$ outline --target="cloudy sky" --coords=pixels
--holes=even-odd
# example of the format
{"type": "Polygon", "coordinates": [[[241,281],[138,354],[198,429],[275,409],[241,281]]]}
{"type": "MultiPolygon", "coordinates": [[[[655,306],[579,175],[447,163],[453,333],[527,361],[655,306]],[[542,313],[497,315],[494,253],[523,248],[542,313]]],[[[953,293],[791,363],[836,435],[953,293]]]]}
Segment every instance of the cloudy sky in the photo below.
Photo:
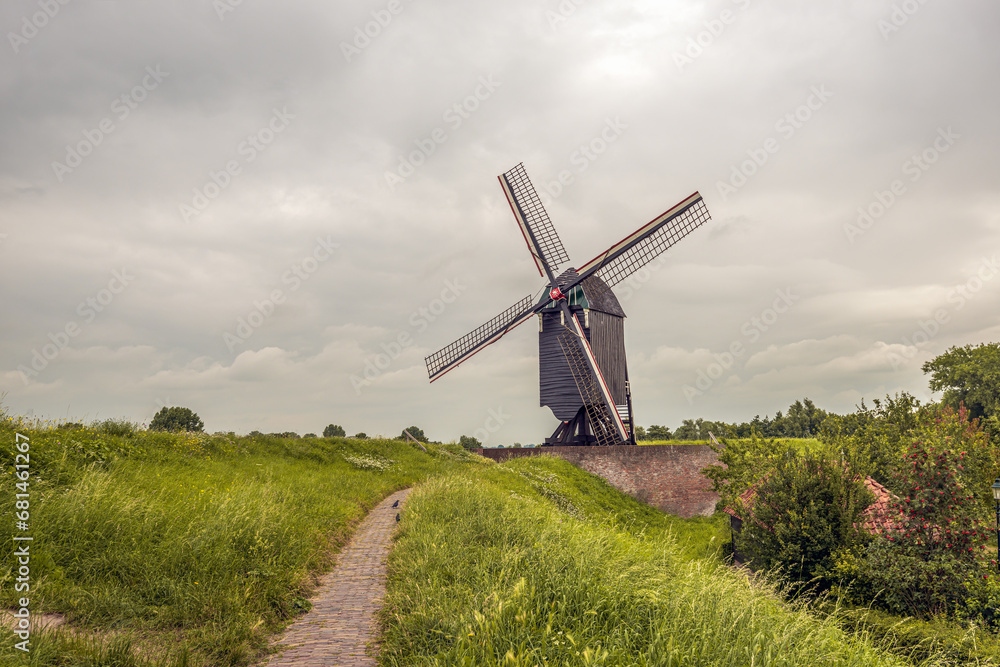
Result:
{"type": "Polygon", "coordinates": [[[686,417],[740,421],[782,409],[803,396],[832,411],[851,411],[859,401],[903,390],[931,399],[920,365],[951,346],[1000,340],[1000,193],[998,189],[1000,6],[989,0],[792,0],[449,2],[431,0],[94,2],[6,1],[0,11],[0,291],[3,301],[0,389],[9,412],[76,421],[120,416],[147,423],[163,404],[191,407],[211,430],[320,432],[331,421],[353,432],[393,435],[412,423],[444,442],[475,432],[490,444],[539,441],[557,426],[548,408],[538,408],[537,327],[524,325],[432,385],[422,359],[542,286],[495,177],[522,161],[542,195],[574,265],[581,264],[697,189],[714,217],[656,264],[615,289],[627,314],[626,335],[637,422],[675,427],[686,417]]]}

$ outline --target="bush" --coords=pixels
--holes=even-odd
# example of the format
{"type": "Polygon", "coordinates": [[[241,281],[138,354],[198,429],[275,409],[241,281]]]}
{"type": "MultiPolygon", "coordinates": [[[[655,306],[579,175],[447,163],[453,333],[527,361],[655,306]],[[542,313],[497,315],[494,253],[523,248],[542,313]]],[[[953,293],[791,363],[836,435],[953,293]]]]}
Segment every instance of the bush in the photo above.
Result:
{"type": "Polygon", "coordinates": [[[200,417],[188,408],[176,407],[163,407],[154,417],[149,426],[149,430],[171,431],[169,432],[187,431],[202,432],[204,425],[200,417]]]}
{"type": "Polygon", "coordinates": [[[709,444],[710,448],[717,453],[720,464],[707,467],[701,471],[712,483],[712,491],[721,496],[716,508],[734,507],[739,495],[748,489],[774,467],[781,458],[785,450],[773,440],[765,440],[754,431],[748,439],[728,440],[724,439],[720,446],[709,444]]]}
{"type": "Polygon", "coordinates": [[[396,439],[407,440],[406,433],[408,432],[412,437],[421,442],[428,443],[429,441],[425,435],[423,430],[415,426],[410,426],[402,431],[400,435],[396,439]]]}
{"type": "Polygon", "coordinates": [[[893,397],[887,396],[883,399],[874,399],[870,409],[863,400],[855,413],[843,416],[830,414],[822,424],[821,439],[837,449],[851,452],[856,472],[870,476],[897,494],[903,491],[894,486],[895,480],[892,472],[911,441],[911,434],[920,424],[922,409],[919,400],[904,391],[893,397]]]}
{"type": "Polygon", "coordinates": [[[982,523],[977,517],[982,511],[978,504],[965,467],[967,452],[954,446],[962,443],[949,434],[964,420],[962,415],[945,413],[943,421],[921,427],[897,474],[899,486],[907,491],[891,503],[887,520],[888,527],[880,532],[882,537],[871,544],[867,559],[867,576],[883,591],[878,603],[888,610],[924,618],[951,611],[967,596],[968,583],[980,573],[981,552],[986,535],[982,523]]]}
{"type": "Polygon", "coordinates": [[[755,569],[779,569],[793,583],[815,582],[821,590],[837,583],[837,562],[842,553],[858,551],[870,538],[862,528],[864,511],[874,502],[874,496],[865,488],[864,481],[848,470],[844,462],[824,453],[798,454],[790,449],[779,464],[757,487],[751,506],[739,508],[745,522],[737,539],[737,549],[748,557],[755,569]]]}
{"type": "Polygon", "coordinates": [[[459,440],[458,444],[467,450],[482,448],[482,444],[479,440],[474,437],[462,435],[459,440]]]}
{"type": "MultiPolygon", "coordinates": [[[[137,424],[125,419],[107,419],[101,422],[96,422],[92,425],[94,429],[104,434],[123,437],[134,437],[141,427],[137,424]]],[[[72,429],[72,426],[64,425],[59,428],[67,427],[72,429]]]]}
{"type": "Polygon", "coordinates": [[[323,437],[329,438],[330,437],[345,437],[346,433],[342,426],[331,424],[324,429],[323,433],[323,437]]]}
{"type": "Polygon", "coordinates": [[[368,438],[367,434],[363,432],[360,432],[351,437],[354,439],[364,440],[368,438]]]}

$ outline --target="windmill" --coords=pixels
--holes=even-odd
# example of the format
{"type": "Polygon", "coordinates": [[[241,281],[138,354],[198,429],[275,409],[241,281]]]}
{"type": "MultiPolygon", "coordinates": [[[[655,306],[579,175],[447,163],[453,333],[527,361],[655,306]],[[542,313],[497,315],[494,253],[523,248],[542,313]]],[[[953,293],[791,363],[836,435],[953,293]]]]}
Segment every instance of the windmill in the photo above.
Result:
{"type": "Polygon", "coordinates": [[[547,282],[540,300],[528,295],[486,323],[425,359],[431,383],[533,316],[539,315],[539,352],[540,406],[548,406],[561,423],[552,436],[545,440],[546,445],[615,445],[634,442],[634,425],[624,346],[623,321],[625,314],[610,287],[622,282],[711,218],[705,203],[696,192],[577,269],[569,268],[557,273],[570,259],[521,163],[498,178],[539,273],[547,282]]]}

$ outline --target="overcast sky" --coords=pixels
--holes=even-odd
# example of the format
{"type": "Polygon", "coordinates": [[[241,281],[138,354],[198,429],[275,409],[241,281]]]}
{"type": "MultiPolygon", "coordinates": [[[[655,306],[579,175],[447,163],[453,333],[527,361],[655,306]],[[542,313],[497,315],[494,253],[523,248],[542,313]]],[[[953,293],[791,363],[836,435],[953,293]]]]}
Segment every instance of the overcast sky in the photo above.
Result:
{"type": "Polygon", "coordinates": [[[548,409],[538,407],[537,326],[527,323],[431,385],[422,359],[543,286],[495,177],[524,162],[575,265],[580,265],[697,189],[714,218],[673,248],[665,259],[615,289],[626,312],[626,341],[637,423],[676,426],[685,418],[741,421],[780,410],[804,396],[827,410],[850,412],[858,402],[903,390],[930,400],[921,364],[952,346],[1000,340],[1000,196],[997,161],[1000,150],[1000,5],[990,0],[793,0],[452,2],[430,0],[94,2],[35,0],[0,4],[0,268],[4,331],[0,345],[0,389],[9,412],[71,421],[123,416],[146,424],[163,405],[190,407],[210,430],[320,432],[330,422],[356,433],[395,435],[412,423],[443,442],[474,433],[489,444],[539,442],[558,425],[548,409]]]}

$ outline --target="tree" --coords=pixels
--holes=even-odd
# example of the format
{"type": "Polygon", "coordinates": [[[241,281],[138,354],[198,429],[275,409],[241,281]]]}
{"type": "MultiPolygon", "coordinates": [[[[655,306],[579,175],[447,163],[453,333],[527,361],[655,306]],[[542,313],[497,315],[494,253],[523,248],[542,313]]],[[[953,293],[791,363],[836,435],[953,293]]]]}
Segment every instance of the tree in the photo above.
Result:
{"type": "Polygon", "coordinates": [[[966,466],[968,454],[948,432],[963,421],[952,413],[939,423],[926,424],[917,431],[899,468],[900,486],[907,490],[891,503],[882,538],[873,543],[866,558],[865,574],[882,593],[879,603],[891,610],[925,618],[952,610],[967,597],[967,584],[978,574],[985,535],[982,523],[977,517],[981,510],[976,501],[976,488],[972,487],[966,466]]]}
{"type": "Polygon", "coordinates": [[[346,437],[346,432],[341,426],[333,424],[329,424],[323,431],[323,437],[327,438],[334,437],[346,437]]]}
{"type": "Polygon", "coordinates": [[[819,432],[821,424],[827,415],[825,411],[818,409],[810,399],[806,398],[802,401],[797,401],[789,407],[786,417],[782,434],[786,437],[805,438],[813,437],[819,432]]]}
{"type": "Polygon", "coordinates": [[[736,440],[723,440],[719,446],[710,443],[709,447],[717,453],[720,465],[712,465],[702,469],[702,474],[712,481],[712,490],[720,496],[717,508],[734,507],[738,497],[766,475],[774,468],[786,451],[773,440],[764,439],[753,431],[750,437],[736,440]]]}
{"type": "Polygon", "coordinates": [[[317,437],[315,433],[307,433],[302,436],[304,438],[315,438],[317,437]]]}
{"type": "Polygon", "coordinates": [[[482,444],[477,438],[469,436],[461,435],[459,441],[459,445],[468,450],[482,448],[482,444]]]}
{"type": "Polygon", "coordinates": [[[204,425],[200,417],[188,408],[178,407],[163,407],[154,417],[149,425],[149,430],[158,431],[168,431],[172,432],[187,431],[202,432],[204,425]]]}
{"type": "Polygon", "coordinates": [[[905,490],[895,487],[898,478],[892,473],[911,441],[911,434],[920,424],[922,409],[918,400],[906,392],[901,392],[892,397],[887,395],[884,400],[874,399],[872,408],[867,407],[863,400],[854,414],[844,416],[829,415],[823,423],[820,434],[822,440],[840,450],[850,452],[857,473],[869,475],[898,495],[905,490]]]}
{"type": "Polygon", "coordinates": [[[930,388],[934,391],[944,391],[942,403],[956,409],[962,404],[969,409],[973,418],[981,418],[995,435],[1000,435],[1000,371],[1000,343],[984,343],[976,346],[953,347],[922,366],[923,373],[931,373],[930,388]]]}
{"type": "Polygon", "coordinates": [[[755,487],[756,493],[748,507],[737,507],[745,522],[737,539],[737,550],[746,555],[755,569],[779,569],[790,581],[802,584],[815,583],[821,590],[837,583],[837,560],[845,553],[860,553],[860,547],[871,538],[863,530],[864,513],[874,500],[861,478],[853,472],[844,461],[825,452],[810,452],[802,455],[790,448],[771,472],[755,487]]]}
{"type": "Polygon", "coordinates": [[[638,441],[644,441],[649,439],[644,427],[640,426],[635,426],[635,439],[638,441]]]}
{"type": "Polygon", "coordinates": [[[367,434],[363,432],[360,432],[351,437],[355,439],[357,439],[364,440],[368,438],[367,434]]]}
{"type": "MultiPolygon", "coordinates": [[[[689,419],[683,420],[681,426],[676,429],[673,434],[674,439],[681,440],[697,440],[700,432],[700,425],[703,420],[699,418],[697,421],[689,419]]],[[[651,430],[657,427],[651,427],[651,430]]]]}
{"type": "Polygon", "coordinates": [[[652,425],[645,431],[645,440],[650,440],[654,441],[659,440],[668,440],[672,438],[671,430],[668,427],[659,425],[652,425]]]}
{"type": "Polygon", "coordinates": [[[407,431],[414,438],[419,441],[425,443],[429,442],[422,429],[415,426],[410,426],[402,431],[400,435],[395,439],[407,440],[406,433],[407,431]]]}

